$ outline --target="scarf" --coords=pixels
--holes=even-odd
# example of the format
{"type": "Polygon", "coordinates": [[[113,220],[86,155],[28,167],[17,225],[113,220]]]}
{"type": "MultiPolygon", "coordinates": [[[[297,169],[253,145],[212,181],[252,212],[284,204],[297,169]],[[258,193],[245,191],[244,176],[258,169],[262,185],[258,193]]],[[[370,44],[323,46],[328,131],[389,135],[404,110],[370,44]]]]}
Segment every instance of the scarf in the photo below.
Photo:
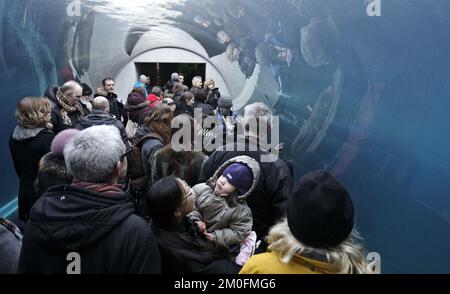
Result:
{"type": "Polygon", "coordinates": [[[77,113],[78,118],[84,117],[83,112],[83,111],[80,105],[78,104],[74,106],[70,106],[70,104],[66,96],[62,93],[60,89],[58,89],[56,95],[57,100],[58,104],[60,107],[60,111],[63,121],[64,125],[72,126],[72,124],[71,120],[69,116],[70,113],[77,113]]]}
{"type": "Polygon", "coordinates": [[[107,184],[92,183],[86,182],[76,181],[72,183],[72,186],[92,191],[101,194],[108,196],[117,197],[123,196],[124,192],[120,184],[113,184],[105,183],[107,184]]]}

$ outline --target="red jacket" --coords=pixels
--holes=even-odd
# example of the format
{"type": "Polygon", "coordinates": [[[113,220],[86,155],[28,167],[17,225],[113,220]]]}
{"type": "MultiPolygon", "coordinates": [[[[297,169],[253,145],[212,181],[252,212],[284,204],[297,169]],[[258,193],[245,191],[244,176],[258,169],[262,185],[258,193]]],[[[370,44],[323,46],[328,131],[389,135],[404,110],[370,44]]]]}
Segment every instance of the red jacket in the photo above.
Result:
{"type": "Polygon", "coordinates": [[[154,107],[158,104],[162,102],[162,99],[159,97],[153,94],[151,94],[147,96],[147,99],[150,103],[149,108],[153,108],[154,107]]]}

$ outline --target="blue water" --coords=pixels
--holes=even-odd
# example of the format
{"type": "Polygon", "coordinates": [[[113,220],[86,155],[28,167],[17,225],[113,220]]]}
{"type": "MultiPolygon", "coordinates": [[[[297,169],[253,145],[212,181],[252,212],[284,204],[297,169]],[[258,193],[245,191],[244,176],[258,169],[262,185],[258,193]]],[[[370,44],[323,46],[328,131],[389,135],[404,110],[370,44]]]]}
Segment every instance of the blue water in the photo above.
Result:
{"type": "MultiPolygon", "coordinates": [[[[296,178],[314,169],[325,168],[336,174],[348,187],[356,204],[358,228],[364,238],[367,250],[379,252],[382,259],[382,270],[386,273],[450,273],[450,265],[444,262],[450,259],[450,194],[447,183],[450,176],[450,137],[447,130],[450,123],[450,42],[448,37],[450,2],[442,0],[381,0],[381,17],[369,17],[366,13],[366,0],[245,0],[211,0],[133,1],[133,5],[114,0],[82,1],[80,15],[68,16],[67,7],[72,1],[40,0],[32,1],[18,0],[12,1],[0,0],[0,93],[2,104],[0,111],[2,143],[0,147],[0,182],[3,188],[0,194],[0,212],[4,215],[11,213],[18,185],[9,154],[8,139],[15,125],[14,111],[16,102],[27,95],[42,95],[45,87],[75,77],[97,87],[104,76],[117,77],[136,52],[141,37],[149,32],[159,33],[169,40],[178,36],[166,32],[167,28],[175,28],[188,34],[194,43],[199,43],[212,61],[222,61],[221,72],[233,95],[238,96],[243,88],[256,80],[256,87],[243,99],[268,103],[281,118],[282,140],[285,144],[285,158],[294,161],[296,178]],[[240,57],[232,63],[224,57],[227,47],[232,41],[240,50],[240,57]],[[220,44],[216,36],[220,30],[230,35],[230,42],[220,44]],[[233,85],[237,70],[242,77],[233,85]],[[284,55],[288,49],[292,57],[289,61],[284,55]]],[[[156,38],[152,41],[157,45],[162,39],[156,38]]]]}

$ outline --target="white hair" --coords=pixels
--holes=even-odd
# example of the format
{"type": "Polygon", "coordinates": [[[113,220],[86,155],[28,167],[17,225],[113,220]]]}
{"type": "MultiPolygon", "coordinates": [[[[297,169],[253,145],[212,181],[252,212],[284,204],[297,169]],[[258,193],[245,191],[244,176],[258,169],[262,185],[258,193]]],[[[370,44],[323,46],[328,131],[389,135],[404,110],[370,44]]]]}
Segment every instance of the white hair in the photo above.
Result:
{"type": "Polygon", "coordinates": [[[309,247],[303,244],[297,239],[293,235],[290,230],[286,218],[282,222],[276,225],[271,228],[267,237],[267,240],[269,244],[268,248],[269,250],[277,253],[281,263],[286,264],[290,263],[295,255],[301,255],[315,252],[325,256],[328,263],[336,267],[339,274],[363,274],[368,273],[366,260],[363,253],[363,247],[356,242],[361,239],[357,231],[353,230],[349,237],[343,242],[334,248],[320,249],[309,247]]]}
{"type": "Polygon", "coordinates": [[[66,146],[64,150],[64,157],[68,169],[75,179],[87,182],[96,183],[109,183],[112,179],[115,168],[121,157],[125,151],[125,146],[122,140],[118,129],[114,126],[103,126],[94,126],[86,129],[77,134],[66,146]]]}
{"type": "MultiPolygon", "coordinates": [[[[250,133],[253,131],[257,131],[256,127],[263,123],[267,124],[267,129],[270,133],[272,126],[272,112],[266,104],[259,102],[245,106],[244,111],[244,125],[246,130],[250,133]]],[[[258,134],[253,134],[256,135],[258,134]]]]}
{"type": "Polygon", "coordinates": [[[145,75],[141,75],[139,78],[140,82],[145,83],[146,83],[148,77],[145,75]]]}
{"type": "Polygon", "coordinates": [[[198,82],[202,82],[202,77],[198,76],[194,76],[196,77],[193,77],[192,82],[192,84],[196,84],[198,82]]]}

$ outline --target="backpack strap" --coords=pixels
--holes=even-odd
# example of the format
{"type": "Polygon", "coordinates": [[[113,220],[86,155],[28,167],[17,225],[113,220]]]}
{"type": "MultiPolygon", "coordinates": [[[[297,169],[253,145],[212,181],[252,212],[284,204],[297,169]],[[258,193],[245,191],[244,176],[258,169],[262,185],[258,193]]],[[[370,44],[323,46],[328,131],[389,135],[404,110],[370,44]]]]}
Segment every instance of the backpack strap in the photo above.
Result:
{"type": "Polygon", "coordinates": [[[149,133],[145,135],[140,139],[136,142],[133,144],[137,147],[141,147],[148,139],[156,139],[160,141],[164,144],[164,139],[158,134],[154,132],[149,132],[149,133]]]}
{"type": "Polygon", "coordinates": [[[6,219],[0,218],[0,225],[4,227],[10,232],[20,241],[22,240],[23,236],[19,228],[15,225],[6,219]]]}

